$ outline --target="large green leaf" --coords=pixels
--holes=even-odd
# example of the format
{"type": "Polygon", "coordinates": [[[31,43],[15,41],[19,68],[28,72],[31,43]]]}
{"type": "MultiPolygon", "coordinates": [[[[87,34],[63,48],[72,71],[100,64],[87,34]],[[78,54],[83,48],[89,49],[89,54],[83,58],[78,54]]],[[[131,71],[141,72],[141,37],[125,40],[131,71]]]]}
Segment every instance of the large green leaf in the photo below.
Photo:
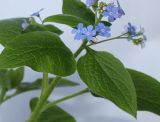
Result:
{"type": "Polygon", "coordinates": [[[5,45],[23,32],[22,31],[21,25],[23,21],[24,18],[13,18],[11,19],[1,20],[0,23],[0,43],[4,45],[5,45]]]}
{"type": "MultiPolygon", "coordinates": [[[[5,46],[11,41],[17,37],[18,36],[24,33],[23,29],[22,28],[22,24],[24,20],[24,19],[28,22],[29,22],[29,18],[9,18],[11,19],[0,20],[0,44],[4,45],[5,46]]],[[[57,34],[62,34],[62,31],[53,25],[41,25],[37,23],[36,22],[32,17],[32,23],[31,21],[29,26],[25,32],[38,31],[49,31],[53,32],[57,34]]]]}
{"type": "MultiPolygon", "coordinates": [[[[72,117],[73,116],[63,110],[59,107],[58,106],[54,106],[44,111],[40,114],[40,117],[39,117],[37,122],[76,122],[76,120],[72,117]]],[[[33,98],[30,103],[31,110],[33,110],[38,100],[37,98],[33,98]]]]}
{"type": "Polygon", "coordinates": [[[93,12],[88,8],[87,8],[85,4],[79,0],[63,0],[63,9],[62,7],[63,11],[63,14],[66,14],[76,16],[84,20],[89,22],[90,24],[94,24],[95,22],[95,16],[93,12]]]}
{"type": "Polygon", "coordinates": [[[137,94],[137,98],[138,110],[147,111],[149,111],[160,115],[160,82],[150,76],[147,75],[141,72],[129,69],[128,68],[129,73],[130,73],[135,85],[137,94]]]}
{"type": "Polygon", "coordinates": [[[59,37],[55,34],[51,32],[45,31],[37,31],[33,32],[32,32],[24,34],[18,37],[10,43],[9,43],[0,56],[0,68],[13,68],[23,66],[28,66],[32,68],[34,70],[40,72],[46,72],[54,74],[61,76],[66,76],[70,75],[74,73],[76,69],[76,62],[72,53],[64,44],[59,37]]]}
{"type": "Polygon", "coordinates": [[[45,19],[44,18],[44,22],[54,22],[62,24],[64,24],[68,25],[72,27],[75,27],[79,24],[77,23],[82,23],[86,26],[90,24],[90,23],[84,20],[79,17],[71,15],[63,14],[58,14],[60,15],[56,15],[50,16],[45,19]]]}
{"type": "Polygon", "coordinates": [[[92,92],[102,97],[109,99],[122,109],[127,112],[134,116],[136,116],[137,110],[136,93],[134,85],[132,80],[129,74],[120,61],[108,52],[97,52],[89,48],[87,50],[87,54],[79,59],[77,66],[78,70],[78,72],[81,78],[87,85],[92,92]]]}
{"type": "Polygon", "coordinates": [[[34,24],[30,24],[24,32],[26,33],[27,32],[40,31],[48,31],[53,32],[60,35],[61,34],[63,33],[61,30],[53,25],[48,24],[50,25],[43,25],[36,23],[32,23],[34,24]]]}

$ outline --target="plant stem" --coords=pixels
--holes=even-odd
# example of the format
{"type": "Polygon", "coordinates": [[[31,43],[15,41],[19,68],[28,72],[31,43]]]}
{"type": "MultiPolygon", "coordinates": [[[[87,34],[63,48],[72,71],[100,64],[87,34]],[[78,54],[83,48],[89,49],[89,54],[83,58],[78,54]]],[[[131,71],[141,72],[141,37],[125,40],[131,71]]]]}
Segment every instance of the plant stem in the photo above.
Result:
{"type": "Polygon", "coordinates": [[[43,95],[48,87],[48,73],[43,73],[43,77],[42,86],[42,94],[40,95],[43,95]]]}
{"type": "Polygon", "coordinates": [[[121,37],[125,34],[118,36],[117,37],[109,38],[110,39],[100,41],[95,43],[90,43],[92,44],[87,45],[88,47],[102,43],[112,40],[121,39],[127,39],[129,37],[121,37]]]}
{"type": "Polygon", "coordinates": [[[50,85],[46,91],[42,94],[41,95],[39,100],[34,110],[31,115],[31,116],[28,121],[29,122],[36,122],[38,118],[43,107],[51,93],[54,89],[58,82],[58,81],[62,78],[57,76],[50,85]]]}
{"type": "Polygon", "coordinates": [[[0,105],[3,103],[5,95],[6,95],[6,88],[2,86],[1,88],[0,86],[0,105]]]}
{"type": "Polygon", "coordinates": [[[76,52],[75,51],[74,57],[76,58],[83,50],[86,46],[87,42],[88,43],[85,39],[82,44],[76,52]]]}
{"type": "MultiPolygon", "coordinates": [[[[28,121],[29,122],[36,122],[38,118],[45,103],[52,92],[60,79],[62,78],[58,76],[54,79],[54,80],[50,85],[49,87],[48,84],[46,84],[47,81],[45,80],[48,80],[48,74],[45,74],[44,72],[43,77],[44,75],[43,79],[43,83],[42,85],[43,89],[42,87],[43,91],[42,89],[43,92],[41,92],[41,95],[37,104],[28,121]],[[45,91],[43,90],[46,89],[45,91]],[[46,88],[47,86],[47,90],[46,88]]],[[[75,53],[74,55],[75,59],[83,50],[86,46],[87,42],[85,39],[84,42],[82,44],[75,53]]]]}
{"type": "Polygon", "coordinates": [[[62,102],[70,99],[74,97],[79,96],[88,92],[89,92],[89,89],[87,88],[84,89],[76,93],[70,95],[57,100],[47,104],[48,105],[45,105],[43,110],[45,110],[53,106],[62,102]]]}

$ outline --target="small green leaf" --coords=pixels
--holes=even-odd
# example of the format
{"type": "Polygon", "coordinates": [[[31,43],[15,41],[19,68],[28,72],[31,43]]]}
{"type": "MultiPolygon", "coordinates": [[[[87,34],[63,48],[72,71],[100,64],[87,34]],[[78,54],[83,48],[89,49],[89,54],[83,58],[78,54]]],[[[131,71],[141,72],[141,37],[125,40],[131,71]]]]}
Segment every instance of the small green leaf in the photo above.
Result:
{"type": "MultiPolygon", "coordinates": [[[[76,122],[76,120],[72,117],[73,116],[63,110],[59,107],[58,106],[54,106],[42,112],[41,113],[37,121],[38,122],[76,122]]],[[[30,107],[32,111],[33,111],[38,101],[38,98],[35,98],[31,99],[30,103],[30,107]]]]}
{"type": "Polygon", "coordinates": [[[53,32],[60,35],[60,34],[64,33],[62,31],[53,25],[48,24],[50,25],[43,25],[36,23],[32,24],[30,24],[24,32],[24,33],[28,32],[39,31],[48,31],[53,32]]]}
{"type": "Polygon", "coordinates": [[[71,115],[59,107],[58,106],[54,106],[46,110],[40,114],[40,117],[39,117],[37,122],[76,122],[76,120],[71,116],[73,115],[71,115]]]}
{"type": "Polygon", "coordinates": [[[6,88],[8,90],[10,90],[17,87],[22,81],[24,76],[24,68],[22,67],[15,69],[0,69],[0,86],[2,86],[6,88]]]}
{"type": "Polygon", "coordinates": [[[10,43],[9,43],[0,56],[0,68],[13,68],[23,66],[28,66],[34,70],[40,72],[46,72],[61,76],[66,76],[70,75],[74,73],[76,69],[76,62],[72,53],[64,44],[58,36],[54,33],[46,31],[37,31],[33,32],[32,32],[24,34],[18,37],[10,43]]]}
{"type": "Polygon", "coordinates": [[[82,23],[86,26],[88,26],[90,23],[76,16],[64,14],[58,14],[60,15],[56,15],[48,17],[45,19],[44,18],[44,22],[54,22],[62,24],[64,24],[68,25],[72,27],[75,27],[79,24],[77,23],[82,23]]]}
{"type": "Polygon", "coordinates": [[[5,45],[9,42],[13,40],[13,39],[19,35],[21,35],[22,31],[21,25],[23,21],[24,18],[13,18],[11,19],[1,20],[0,23],[0,43],[4,45],[5,45]]]}
{"type": "Polygon", "coordinates": [[[87,50],[87,54],[79,59],[77,66],[78,70],[78,72],[81,78],[87,85],[91,91],[99,96],[109,99],[119,107],[125,111],[129,113],[134,116],[136,116],[137,112],[136,92],[135,89],[133,82],[129,74],[120,61],[108,52],[97,52],[89,48],[87,50]]]}
{"type": "Polygon", "coordinates": [[[80,18],[90,23],[90,24],[94,24],[95,22],[95,16],[93,12],[88,8],[87,8],[85,4],[79,0],[63,0],[63,8],[62,6],[63,14],[65,14],[72,15],[80,18]]]}
{"type": "Polygon", "coordinates": [[[11,88],[10,89],[16,88],[22,81],[24,77],[24,67],[19,67],[21,68],[18,68],[14,70],[15,69],[10,69],[7,74],[8,74],[8,78],[10,79],[11,88]]]}
{"type": "Polygon", "coordinates": [[[154,113],[160,115],[160,82],[150,76],[147,75],[141,72],[130,69],[128,69],[129,73],[130,73],[135,85],[137,94],[137,98],[138,110],[143,111],[149,111],[154,113]]]}
{"type": "Polygon", "coordinates": [[[101,21],[101,23],[102,23],[106,26],[110,26],[113,25],[109,22],[105,21],[101,21]]]}

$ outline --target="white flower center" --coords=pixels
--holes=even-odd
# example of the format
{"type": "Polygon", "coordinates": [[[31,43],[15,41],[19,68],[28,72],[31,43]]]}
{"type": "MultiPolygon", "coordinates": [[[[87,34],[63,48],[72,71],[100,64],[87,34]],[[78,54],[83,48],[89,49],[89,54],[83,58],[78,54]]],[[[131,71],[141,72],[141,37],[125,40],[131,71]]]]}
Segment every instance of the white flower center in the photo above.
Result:
{"type": "Polygon", "coordinates": [[[101,29],[101,32],[105,32],[105,29],[101,29]]]}
{"type": "Polygon", "coordinates": [[[87,36],[88,36],[92,33],[89,32],[87,32],[87,36]]]}

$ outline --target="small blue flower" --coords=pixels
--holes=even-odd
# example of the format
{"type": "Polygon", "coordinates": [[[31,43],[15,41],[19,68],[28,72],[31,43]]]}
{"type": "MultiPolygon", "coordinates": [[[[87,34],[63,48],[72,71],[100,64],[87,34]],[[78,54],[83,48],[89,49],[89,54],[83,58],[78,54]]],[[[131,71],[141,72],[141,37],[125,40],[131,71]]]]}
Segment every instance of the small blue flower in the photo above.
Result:
{"type": "Polygon", "coordinates": [[[36,16],[36,17],[40,17],[40,12],[44,10],[44,8],[41,8],[40,10],[30,15],[33,17],[36,16]]]}
{"type": "Polygon", "coordinates": [[[82,31],[84,28],[82,23],[79,23],[77,27],[77,29],[73,29],[72,31],[73,35],[74,33],[75,35],[74,39],[77,40],[81,40],[82,38],[82,40],[86,38],[86,37],[83,33],[82,35],[82,31]]]}
{"type": "Polygon", "coordinates": [[[95,28],[91,25],[90,24],[87,28],[83,28],[82,31],[82,32],[86,37],[88,41],[90,41],[94,40],[94,38],[96,35],[96,30],[93,29],[95,28]]]}
{"type": "Polygon", "coordinates": [[[87,7],[91,7],[95,2],[95,0],[86,0],[86,5],[87,7]]]}
{"type": "Polygon", "coordinates": [[[118,13],[119,9],[119,8],[112,5],[109,5],[103,8],[103,10],[104,10],[102,15],[108,17],[109,21],[111,22],[115,21],[118,17],[119,19],[119,11],[118,13]]]}
{"type": "Polygon", "coordinates": [[[29,25],[30,24],[28,24],[26,19],[23,19],[23,21],[21,25],[21,26],[24,32],[26,30],[29,25]]]}
{"type": "Polygon", "coordinates": [[[111,36],[110,32],[110,28],[109,27],[104,25],[103,23],[99,23],[96,27],[96,31],[98,32],[100,36],[110,37],[111,36]]]}
{"type": "Polygon", "coordinates": [[[136,27],[134,26],[130,23],[128,23],[127,30],[127,31],[131,37],[133,37],[137,35],[136,31],[136,27]]]}

